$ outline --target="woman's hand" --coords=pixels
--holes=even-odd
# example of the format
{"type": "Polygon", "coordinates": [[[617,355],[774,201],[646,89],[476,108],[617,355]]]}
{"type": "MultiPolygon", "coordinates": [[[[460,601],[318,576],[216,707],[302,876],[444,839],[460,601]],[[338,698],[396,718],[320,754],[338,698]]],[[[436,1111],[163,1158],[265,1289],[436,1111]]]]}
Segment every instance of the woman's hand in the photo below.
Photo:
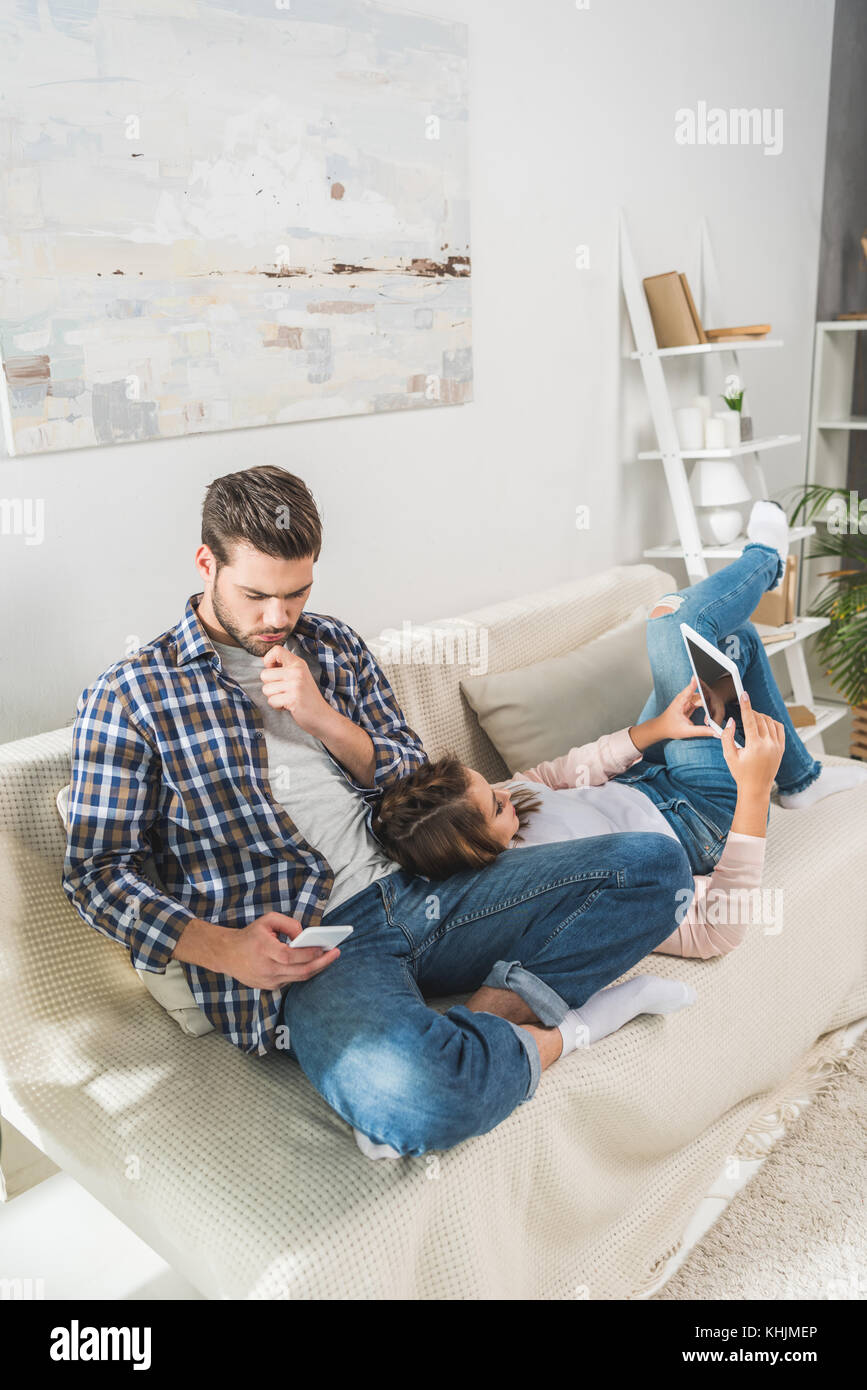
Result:
{"type": "Polygon", "coordinates": [[[704,704],[709,711],[712,719],[719,727],[723,726],[725,719],[726,700],[737,698],[732,680],[730,676],[727,676],[711,687],[702,681],[700,686],[704,696],[704,704]]]}
{"type": "Polygon", "coordinates": [[[659,716],[629,729],[629,735],[636,748],[641,751],[661,740],[713,736],[713,732],[706,724],[694,724],[690,717],[702,703],[694,676],[688,686],[676,695],[667,708],[659,716]]]}
{"type": "Polygon", "coordinates": [[[724,728],[721,742],[726,763],[737,785],[739,797],[744,796],[765,800],[769,797],[785,748],[785,728],[781,723],[768,716],[753,710],[746,691],[740,700],[741,718],[744,730],[744,748],[735,747],[735,722],[731,718],[724,728]]]}

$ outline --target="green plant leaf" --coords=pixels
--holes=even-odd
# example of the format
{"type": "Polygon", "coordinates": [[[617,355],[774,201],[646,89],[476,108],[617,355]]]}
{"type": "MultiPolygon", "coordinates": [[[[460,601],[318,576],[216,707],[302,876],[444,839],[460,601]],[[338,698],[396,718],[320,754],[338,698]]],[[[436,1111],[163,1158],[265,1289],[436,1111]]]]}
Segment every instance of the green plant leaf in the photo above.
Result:
{"type": "Polygon", "coordinates": [[[811,540],[806,562],[836,560],[836,566],[817,571],[817,577],[825,581],[810,607],[811,615],[829,618],[829,624],[816,635],[816,650],[833,685],[852,706],[867,704],[867,535],[860,533],[858,517],[853,514],[849,489],[813,484],[797,490],[791,521],[792,525],[818,523],[821,528],[811,540]],[[834,519],[841,523],[845,519],[845,527],[832,530],[827,520],[822,524],[822,515],[827,513],[834,503],[834,519]]]}

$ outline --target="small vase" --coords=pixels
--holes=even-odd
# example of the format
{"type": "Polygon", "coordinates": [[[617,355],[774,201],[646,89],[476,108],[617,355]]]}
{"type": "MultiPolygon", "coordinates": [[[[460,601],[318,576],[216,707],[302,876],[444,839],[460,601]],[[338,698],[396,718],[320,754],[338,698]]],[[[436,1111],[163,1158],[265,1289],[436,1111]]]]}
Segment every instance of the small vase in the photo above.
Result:
{"type": "Polygon", "coordinates": [[[741,414],[740,419],[740,434],[741,442],[746,442],[753,439],[753,424],[750,416],[741,414]]]}
{"type": "Polygon", "coordinates": [[[743,526],[743,518],[740,510],[733,507],[698,508],[696,513],[700,537],[706,546],[722,546],[729,545],[741,531],[743,526]]]}
{"type": "Polygon", "coordinates": [[[714,418],[718,419],[723,427],[724,445],[725,449],[732,449],[737,447],[741,441],[740,428],[740,416],[738,412],[730,410],[717,412],[714,418]]]}

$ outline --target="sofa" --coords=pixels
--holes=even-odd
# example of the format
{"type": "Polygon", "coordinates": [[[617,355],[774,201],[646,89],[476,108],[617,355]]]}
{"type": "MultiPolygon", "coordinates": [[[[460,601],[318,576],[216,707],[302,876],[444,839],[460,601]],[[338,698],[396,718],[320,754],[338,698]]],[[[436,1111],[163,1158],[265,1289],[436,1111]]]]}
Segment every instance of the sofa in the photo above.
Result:
{"type": "MultiPolygon", "coordinates": [[[[704,963],[656,955],[638,968],[690,981],[699,996],[695,1006],[666,1018],[643,1016],[589,1049],[579,1050],[544,1073],[536,1095],[493,1131],[440,1154],[374,1163],[359,1153],[349,1127],[322,1101],[286,1054],[244,1055],[217,1033],[186,1037],[143,987],[122,948],[83,924],[60,888],[64,837],[54,800],[69,775],[71,731],[68,727],[0,746],[0,1109],[10,1123],[121,1219],[209,1299],[615,1299],[639,1297],[679,1239],[704,1193],[754,1118],[822,1034],[867,1015],[867,787],[841,793],[800,814],[772,808],[765,884],[784,889],[783,930],[751,929],[740,949],[704,963]]],[[[623,567],[426,627],[486,632],[488,671],[510,671],[584,646],[676,586],[673,577],[647,564],[623,567]]],[[[432,754],[452,750],[493,780],[508,772],[461,694],[461,647],[445,647],[449,660],[407,660],[411,644],[384,666],[408,719],[432,754]]]]}

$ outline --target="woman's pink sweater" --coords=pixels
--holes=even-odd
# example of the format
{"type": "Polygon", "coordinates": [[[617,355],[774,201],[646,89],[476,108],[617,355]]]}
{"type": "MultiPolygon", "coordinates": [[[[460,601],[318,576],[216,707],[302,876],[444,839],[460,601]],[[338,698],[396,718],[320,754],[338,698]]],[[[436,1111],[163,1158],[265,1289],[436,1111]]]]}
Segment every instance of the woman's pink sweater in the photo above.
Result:
{"type": "MultiPolygon", "coordinates": [[[[748,923],[740,919],[748,915],[744,907],[761,883],[765,852],[765,838],[730,831],[720,859],[712,873],[695,877],[695,894],[675,931],[654,950],[661,953],[706,959],[728,953],[743,940],[748,923]]],[[[562,789],[602,785],[640,759],[641,755],[632,742],[626,728],[582,746],[572,748],[562,756],[515,775],[519,779],[543,784],[553,789],[562,789]]]]}

